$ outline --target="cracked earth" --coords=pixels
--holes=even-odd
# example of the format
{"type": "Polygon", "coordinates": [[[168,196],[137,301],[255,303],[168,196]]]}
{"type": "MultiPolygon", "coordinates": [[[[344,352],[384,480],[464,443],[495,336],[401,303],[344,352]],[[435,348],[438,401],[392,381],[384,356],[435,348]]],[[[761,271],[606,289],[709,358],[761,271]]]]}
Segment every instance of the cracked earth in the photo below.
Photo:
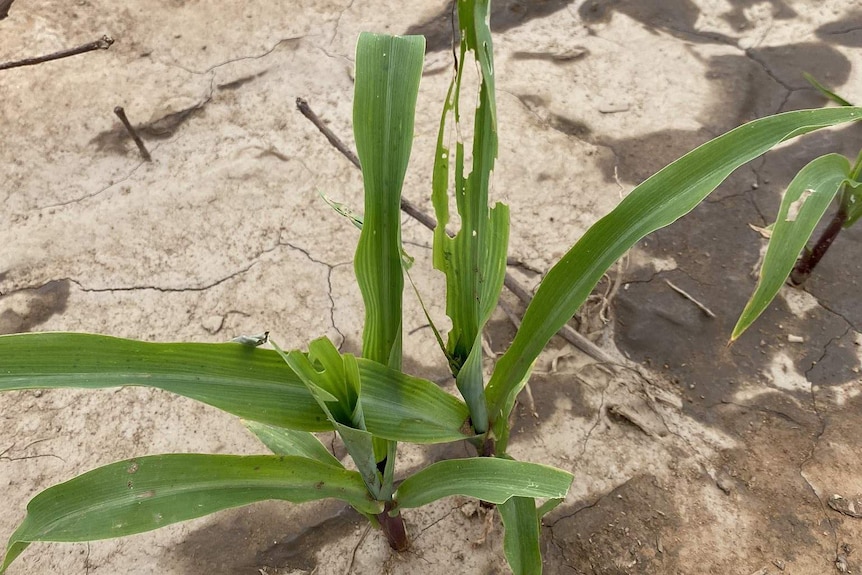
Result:
{"type": "MultiPolygon", "coordinates": [[[[350,146],[353,49],[359,31],[424,34],[428,42],[406,197],[430,214],[429,183],[439,110],[452,69],[450,7],[445,0],[187,2],[179,0],[64,3],[16,0],[0,24],[0,62],[48,53],[112,35],[111,49],[0,73],[0,163],[4,171],[0,216],[0,333],[54,330],[88,331],[149,340],[221,341],[268,330],[282,347],[297,348],[325,334],[345,351],[360,351],[362,307],[351,264],[358,232],[320,199],[320,193],[354,208],[362,206],[360,174],[295,108],[300,97],[350,146]],[[122,105],[154,158],[145,163],[112,111],[122,105]]],[[[751,290],[765,242],[755,229],[769,224],[792,174],[816,156],[833,150],[854,158],[860,146],[859,125],[796,140],[742,168],[690,215],[642,241],[605,279],[572,324],[618,361],[600,363],[559,338],[551,342],[517,408],[511,451],[515,457],[560,466],[576,475],[569,497],[543,521],[546,574],[823,574],[862,571],[862,520],[835,503],[862,499],[861,279],[862,228],[844,231],[802,291],[785,288],[759,322],[731,348],[725,342],[751,290]]],[[[511,273],[531,288],[582,233],[640,181],[700,143],[757,116],[826,103],[801,77],[805,70],[851,101],[862,102],[862,7],[844,0],[495,0],[493,17],[501,142],[491,196],[512,206],[511,273]]],[[[468,500],[453,498],[405,514],[415,543],[407,554],[391,555],[383,539],[338,503],[258,504],[125,539],[79,544],[31,545],[9,573],[313,574],[368,573],[506,573],[499,522],[468,500]]],[[[237,420],[189,400],[141,387],[95,392],[25,392],[0,394],[0,481],[4,496],[0,538],[11,533],[35,492],[120,458],[163,452],[264,453],[237,420]]],[[[405,369],[453,389],[421,308],[410,290],[405,291],[405,369]]],[[[445,326],[442,277],[431,269],[430,232],[405,215],[403,237],[415,264],[410,272],[433,316],[445,326]]],[[[507,292],[485,335],[489,351],[501,354],[515,332],[509,313],[522,314],[522,302],[507,292]]],[[[432,460],[470,455],[466,445],[402,449],[399,472],[402,476],[432,460]]],[[[339,458],[344,448],[326,438],[339,458]]]]}

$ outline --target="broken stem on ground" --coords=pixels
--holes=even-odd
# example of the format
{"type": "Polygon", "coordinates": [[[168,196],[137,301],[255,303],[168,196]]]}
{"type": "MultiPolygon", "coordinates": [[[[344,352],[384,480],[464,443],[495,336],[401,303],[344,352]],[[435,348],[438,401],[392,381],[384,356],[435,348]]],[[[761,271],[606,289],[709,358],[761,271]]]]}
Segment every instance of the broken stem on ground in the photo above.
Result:
{"type": "Polygon", "coordinates": [[[100,49],[105,50],[109,48],[115,41],[109,36],[102,36],[100,39],[80,46],[55,52],[47,55],[23,59],[22,60],[0,63],[0,70],[10,69],[19,67],[35,65],[58,59],[65,58],[100,49]]]}
{"type": "Polygon", "coordinates": [[[151,162],[152,160],[151,156],[137,132],[128,119],[125,113],[124,108],[120,106],[115,106],[114,112],[123,124],[127,131],[133,139],[138,148],[141,155],[144,161],[151,162]]]}
{"type": "MultiPolygon", "coordinates": [[[[330,144],[357,167],[361,169],[360,163],[357,157],[323,122],[310,107],[306,100],[302,98],[296,98],[297,109],[326,137],[330,144]]],[[[616,363],[616,359],[568,325],[564,325],[559,331],[558,334],[578,349],[594,359],[604,363],[616,363]]],[[[408,200],[401,197],[401,209],[431,231],[436,228],[436,220],[424,212],[408,200]]],[[[531,302],[532,297],[528,290],[508,272],[505,274],[504,285],[527,306],[531,302]]]]}

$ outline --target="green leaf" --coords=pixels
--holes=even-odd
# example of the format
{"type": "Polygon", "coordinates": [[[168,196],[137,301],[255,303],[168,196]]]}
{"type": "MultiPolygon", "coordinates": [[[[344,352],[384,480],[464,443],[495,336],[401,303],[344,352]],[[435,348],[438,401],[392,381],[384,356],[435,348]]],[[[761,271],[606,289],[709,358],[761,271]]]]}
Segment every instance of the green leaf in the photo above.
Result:
{"type": "Polygon", "coordinates": [[[398,37],[361,33],[357,47],[353,118],[355,140],[362,169],[365,195],[365,207],[362,229],[355,259],[355,271],[365,305],[365,325],[363,339],[363,356],[398,369],[401,365],[401,325],[403,281],[400,229],[400,196],[413,141],[415,107],[423,64],[425,39],[421,36],[398,37]]]}
{"type": "Polygon", "coordinates": [[[357,358],[362,384],[362,402],[367,430],[378,437],[396,441],[408,441],[414,443],[436,443],[461,440],[471,437],[462,430],[469,416],[466,404],[442,390],[432,382],[407,375],[370,360],[357,358]]]}
{"type": "Polygon", "coordinates": [[[273,351],[235,343],[215,344],[187,343],[150,343],[98,335],[67,333],[30,333],[0,336],[0,390],[71,387],[91,389],[124,386],[146,386],[158,388],[203,402],[245,419],[307,431],[325,431],[333,428],[301,381],[273,351]]]}
{"type": "Polygon", "coordinates": [[[525,497],[513,497],[498,507],[504,528],[504,553],[514,575],[540,575],[542,571],[542,561],[540,545],[540,520],[534,499],[525,497]]]}
{"type": "Polygon", "coordinates": [[[245,426],[269,449],[276,455],[295,456],[305,457],[326,464],[343,468],[342,463],[330,453],[317,437],[308,432],[294,430],[273,426],[251,421],[244,421],[245,426]]]}
{"type": "Polygon", "coordinates": [[[746,305],[731,335],[731,341],[736,340],[762,313],[777,294],[795,265],[798,257],[821,219],[846,180],[851,168],[848,159],[838,154],[830,154],[815,159],[804,167],[791,182],[782,200],[763,261],[756,289],[746,305]]]}
{"type": "Polygon", "coordinates": [[[513,497],[565,498],[573,477],[570,473],[548,466],[501,458],[480,457],[440,461],[425,468],[404,480],[399,486],[394,497],[399,506],[405,508],[419,507],[445,497],[457,495],[472,497],[497,504],[501,504],[513,497]]]}
{"type": "Polygon", "coordinates": [[[341,215],[346,218],[357,228],[361,230],[363,225],[363,220],[362,216],[357,214],[348,206],[346,204],[335,201],[323,194],[320,194],[322,199],[334,210],[341,215]]]}
{"type": "Polygon", "coordinates": [[[473,427],[480,433],[486,432],[488,419],[482,370],[481,332],[496,305],[505,277],[509,226],[508,208],[500,203],[489,211],[488,189],[498,149],[492,41],[488,23],[489,2],[485,0],[459,0],[460,55],[456,75],[449,89],[439,128],[432,187],[432,198],[438,222],[434,238],[434,266],[447,276],[447,313],[452,321],[452,329],[448,335],[447,354],[459,390],[470,408],[473,427]],[[454,116],[456,134],[460,134],[461,85],[465,68],[472,70],[465,62],[468,53],[474,56],[480,72],[479,104],[476,109],[473,129],[472,168],[465,177],[465,147],[462,141],[456,142],[454,177],[454,193],[461,224],[460,230],[450,239],[445,228],[449,222],[449,190],[450,149],[444,144],[448,117],[454,116]]]}
{"type": "MultiPolygon", "coordinates": [[[[248,420],[304,431],[332,431],[333,426],[300,379],[273,350],[236,344],[150,343],[98,335],[69,333],[29,333],[0,336],[0,390],[60,388],[106,388],[124,386],[147,386],[161,389],[203,402],[248,420]]],[[[430,381],[405,375],[367,360],[357,359],[363,386],[362,405],[368,432],[391,440],[421,443],[439,443],[467,438],[460,430],[469,415],[466,406],[430,381]]]]}
{"type": "Polygon", "coordinates": [[[558,263],[548,273],[527,310],[512,345],[499,360],[486,392],[499,449],[504,452],[508,434],[506,423],[508,413],[503,410],[511,395],[519,392],[529,368],[549,340],[574,314],[609,267],[637,242],[648,234],[673,222],[694,208],[735,169],[788,139],[822,128],[862,118],[862,108],[845,107],[787,112],[747,123],[699,147],[667,166],[635,188],[613,211],[595,223],[558,263]]]}
{"type": "Polygon", "coordinates": [[[862,216],[862,182],[854,181],[849,181],[846,185],[843,193],[842,202],[847,213],[847,219],[844,225],[845,228],[854,225],[862,216]]]}
{"type": "Polygon", "coordinates": [[[347,354],[343,357],[328,338],[323,337],[310,342],[308,354],[295,350],[285,354],[273,340],[272,345],[294,372],[299,376],[328,418],[334,424],[338,423],[359,429],[366,429],[359,407],[359,397],[360,389],[354,356],[347,354]],[[353,368],[348,377],[348,364],[353,368]]]}
{"type": "Polygon", "coordinates": [[[850,180],[843,190],[840,203],[847,216],[844,227],[851,227],[862,215],[862,180],[862,150],[859,151],[850,175],[850,180]]]}
{"type": "Polygon", "coordinates": [[[843,98],[827,88],[811,75],[807,73],[803,72],[803,77],[817,90],[828,99],[842,106],[851,106],[853,105],[843,98]]]}
{"type": "Polygon", "coordinates": [[[183,454],[171,454],[136,458],[107,465],[45,490],[29,501],[26,518],[11,537],[0,573],[33,541],[76,542],[112,538],[153,530],[170,524],[203,516],[220,510],[266,500],[284,500],[297,503],[326,498],[338,498],[366,513],[379,513],[383,506],[371,500],[358,473],[302,457],[284,456],[246,456],[183,454]]]}

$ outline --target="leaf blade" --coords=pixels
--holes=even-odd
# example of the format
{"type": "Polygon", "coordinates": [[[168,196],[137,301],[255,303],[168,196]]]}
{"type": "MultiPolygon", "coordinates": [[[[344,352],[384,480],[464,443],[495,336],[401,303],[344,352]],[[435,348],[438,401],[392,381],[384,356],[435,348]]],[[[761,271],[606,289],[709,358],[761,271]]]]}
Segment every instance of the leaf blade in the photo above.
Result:
{"type": "Polygon", "coordinates": [[[421,444],[445,442],[466,439],[471,437],[463,431],[469,412],[465,403],[442,390],[432,382],[396,371],[376,362],[362,358],[357,358],[362,384],[362,395],[360,399],[364,412],[367,429],[377,437],[395,441],[408,441],[421,444]]]}
{"type": "MultiPolygon", "coordinates": [[[[333,426],[306,387],[275,351],[232,343],[224,344],[150,343],[98,335],[74,333],[29,333],[0,336],[0,390],[62,388],[101,389],[128,385],[154,387],[206,403],[247,420],[304,431],[331,431],[333,426]]],[[[359,359],[360,373],[364,372],[362,406],[369,432],[396,441],[410,441],[418,443],[437,443],[466,438],[459,428],[467,416],[466,406],[430,381],[401,374],[384,366],[369,366],[369,360],[359,359]],[[403,385],[404,389],[392,393],[392,385],[403,385]],[[432,418],[428,409],[436,410],[432,418]]]]}
{"type": "Polygon", "coordinates": [[[294,430],[273,426],[252,421],[243,421],[244,425],[269,449],[276,455],[295,456],[305,457],[326,464],[343,468],[342,463],[330,453],[317,437],[308,432],[294,430]]]}
{"type": "Polygon", "coordinates": [[[91,471],[41,492],[30,501],[26,518],[11,537],[1,572],[33,541],[77,542],[119,537],[151,530],[225,509],[271,499],[291,501],[296,503],[332,497],[343,500],[365,513],[378,513],[382,505],[371,500],[358,473],[342,469],[303,457],[283,456],[244,456],[189,454],[171,454],[143,457],[117,462],[91,471]]]}
{"type": "Polygon", "coordinates": [[[862,108],[845,107],[787,112],[750,122],[698,147],[653,175],[637,187],[613,210],[593,225],[546,276],[529,307],[510,347],[500,359],[486,391],[495,435],[504,450],[508,434],[504,410],[510,395],[518,392],[529,367],[550,339],[574,314],[607,269],[638,241],[650,233],[671,223],[692,209],[713,190],[735,169],[787,139],[822,128],[862,118],[862,108]]]}
{"type": "Polygon", "coordinates": [[[362,33],[357,44],[354,105],[353,114],[355,140],[362,170],[365,193],[365,209],[359,243],[356,250],[355,271],[365,305],[365,326],[363,336],[363,356],[400,369],[403,274],[401,256],[400,217],[400,196],[412,146],[415,110],[424,57],[424,36],[399,37],[362,33]]]}
{"type": "Polygon", "coordinates": [[[497,504],[501,504],[513,497],[564,498],[573,479],[570,473],[548,466],[532,463],[516,461],[505,458],[477,457],[465,459],[445,460],[432,464],[404,480],[399,486],[395,494],[395,498],[399,506],[407,508],[418,507],[445,497],[456,495],[472,497],[497,504]]]}
{"type": "Polygon", "coordinates": [[[542,561],[540,545],[540,521],[534,498],[513,497],[506,502],[497,506],[504,526],[504,554],[514,575],[540,575],[542,571],[542,561]]]}
{"type": "Polygon", "coordinates": [[[730,341],[735,341],[761,314],[777,294],[792,270],[800,253],[810,238],[816,226],[850,174],[850,164],[846,157],[836,154],[829,154],[815,159],[800,170],[791,182],[783,197],[762,264],[756,287],[740,316],[731,334],[730,341]]]}
{"type": "Polygon", "coordinates": [[[99,335],[57,332],[0,335],[0,390],[68,387],[96,389],[129,385],[154,387],[206,403],[245,419],[308,431],[327,431],[333,428],[297,376],[270,350],[235,343],[215,344],[189,343],[151,343],[99,335]]]}

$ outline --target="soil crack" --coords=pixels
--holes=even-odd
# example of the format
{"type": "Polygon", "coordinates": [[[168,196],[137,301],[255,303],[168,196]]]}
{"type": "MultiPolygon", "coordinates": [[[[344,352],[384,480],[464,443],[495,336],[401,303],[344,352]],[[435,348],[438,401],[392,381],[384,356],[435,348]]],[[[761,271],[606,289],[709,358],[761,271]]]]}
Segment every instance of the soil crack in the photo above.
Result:
{"type": "Polygon", "coordinates": [[[338,334],[341,339],[337,346],[340,351],[346,340],[345,336],[338,327],[335,320],[335,303],[333,295],[332,275],[335,267],[346,265],[351,262],[344,262],[337,264],[331,264],[315,258],[311,254],[307,249],[297,246],[289,242],[285,242],[279,241],[279,245],[286,246],[301,253],[312,262],[316,264],[321,265],[327,268],[327,294],[330,304],[330,322],[334,331],[338,334]]]}

